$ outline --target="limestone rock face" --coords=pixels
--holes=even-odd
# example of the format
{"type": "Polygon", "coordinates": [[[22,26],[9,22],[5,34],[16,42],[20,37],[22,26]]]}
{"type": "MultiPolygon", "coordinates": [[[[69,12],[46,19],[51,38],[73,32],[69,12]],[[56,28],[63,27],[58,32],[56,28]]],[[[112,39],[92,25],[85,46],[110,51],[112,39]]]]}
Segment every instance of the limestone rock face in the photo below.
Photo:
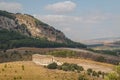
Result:
{"type": "Polygon", "coordinates": [[[44,23],[37,19],[32,16],[25,14],[13,14],[12,12],[12,16],[16,17],[14,18],[16,19],[12,19],[6,16],[4,16],[0,15],[0,29],[4,29],[17,31],[21,33],[22,34],[33,37],[38,38],[44,38],[50,41],[53,41],[61,43],[65,42],[67,39],[63,33],[61,31],[57,30],[51,26],[45,23],[44,23]]]}
{"type": "Polygon", "coordinates": [[[8,30],[17,28],[17,25],[14,20],[11,19],[3,16],[0,16],[0,29],[8,29],[8,30]]]}

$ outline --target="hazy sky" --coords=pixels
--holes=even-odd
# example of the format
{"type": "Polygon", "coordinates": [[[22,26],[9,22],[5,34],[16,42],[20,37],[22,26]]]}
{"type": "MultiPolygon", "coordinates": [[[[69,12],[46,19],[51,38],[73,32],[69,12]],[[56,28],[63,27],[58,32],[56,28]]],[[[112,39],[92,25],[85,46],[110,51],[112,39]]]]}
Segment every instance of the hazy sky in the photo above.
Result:
{"type": "Polygon", "coordinates": [[[0,0],[0,9],[2,10],[6,10],[12,12],[17,12],[30,14],[41,20],[62,31],[66,34],[65,35],[73,40],[77,40],[77,41],[90,39],[106,37],[115,37],[119,36],[120,38],[120,0],[0,0]]]}

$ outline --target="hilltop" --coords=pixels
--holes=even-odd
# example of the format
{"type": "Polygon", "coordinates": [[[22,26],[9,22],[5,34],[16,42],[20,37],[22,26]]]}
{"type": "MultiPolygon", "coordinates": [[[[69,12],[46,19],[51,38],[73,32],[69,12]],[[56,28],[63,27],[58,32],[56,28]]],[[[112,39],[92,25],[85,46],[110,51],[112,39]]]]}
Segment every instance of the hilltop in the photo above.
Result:
{"type": "Polygon", "coordinates": [[[64,33],[59,30],[58,30],[51,26],[37,19],[32,16],[27,14],[15,13],[10,13],[5,11],[1,11],[0,9],[0,45],[1,43],[0,47],[1,49],[5,49],[17,47],[72,47],[85,48],[87,47],[83,44],[76,42],[73,41],[67,38],[64,34],[64,33]]]}

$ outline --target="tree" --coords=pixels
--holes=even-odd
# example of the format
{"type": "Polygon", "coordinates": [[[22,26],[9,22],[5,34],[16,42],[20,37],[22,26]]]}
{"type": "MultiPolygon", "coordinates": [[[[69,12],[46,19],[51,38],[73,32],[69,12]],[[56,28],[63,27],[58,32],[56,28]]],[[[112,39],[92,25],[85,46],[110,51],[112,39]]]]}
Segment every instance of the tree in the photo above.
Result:
{"type": "Polygon", "coordinates": [[[116,66],[116,71],[119,77],[120,77],[120,65],[116,66]]]}
{"type": "Polygon", "coordinates": [[[93,71],[92,74],[92,76],[97,76],[97,72],[93,71]]]}
{"type": "Polygon", "coordinates": [[[87,69],[87,74],[90,75],[91,75],[91,74],[93,70],[90,68],[87,69]]]}
{"type": "Polygon", "coordinates": [[[117,77],[116,73],[109,73],[105,79],[106,80],[118,80],[117,77]]]}
{"type": "Polygon", "coordinates": [[[88,80],[88,78],[84,75],[79,75],[78,80],[88,80]]]}
{"type": "Polygon", "coordinates": [[[116,71],[118,75],[119,80],[120,80],[120,63],[117,67],[116,65],[116,71]]]}
{"type": "Polygon", "coordinates": [[[120,80],[120,63],[117,67],[116,65],[115,72],[109,73],[108,74],[105,79],[106,80],[120,80]]]}
{"type": "Polygon", "coordinates": [[[57,63],[54,62],[50,64],[46,67],[49,69],[57,69],[57,65],[58,67],[57,63]]]}

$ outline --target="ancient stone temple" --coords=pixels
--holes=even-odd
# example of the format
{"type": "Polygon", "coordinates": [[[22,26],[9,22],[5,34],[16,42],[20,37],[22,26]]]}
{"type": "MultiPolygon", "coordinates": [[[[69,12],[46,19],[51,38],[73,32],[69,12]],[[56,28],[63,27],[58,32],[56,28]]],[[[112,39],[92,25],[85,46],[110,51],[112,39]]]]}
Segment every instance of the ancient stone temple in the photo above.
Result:
{"type": "Polygon", "coordinates": [[[34,54],[32,57],[32,61],[38,65],[45,65],[45,66],[51,63],[55,62],[59,65],[63,64],[61,63],[52,56],[50,55],[46,55],[34,54]]]}

